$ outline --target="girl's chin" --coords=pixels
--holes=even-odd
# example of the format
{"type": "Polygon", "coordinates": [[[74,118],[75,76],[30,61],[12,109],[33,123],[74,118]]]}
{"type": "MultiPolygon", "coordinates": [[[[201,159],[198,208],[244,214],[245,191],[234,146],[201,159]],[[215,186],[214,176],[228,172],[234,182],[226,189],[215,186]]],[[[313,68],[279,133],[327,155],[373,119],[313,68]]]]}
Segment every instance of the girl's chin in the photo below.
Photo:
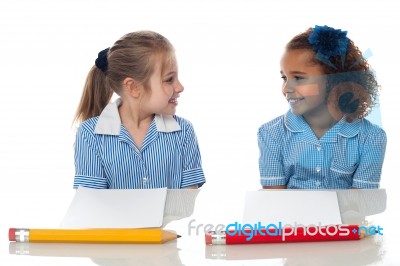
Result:
{"type": "Polygon", "coordinates": [[[175,107],[173,110],[166,110],[160,113],[162,115],[175,115],[176,111],[175,107]]]}
{"type": "Polygon", "coordinates": [[[299,111],[299,110],[295,108],[291,108],[291,112],[295,115],[302,115],[303,113],[299,111]]]}

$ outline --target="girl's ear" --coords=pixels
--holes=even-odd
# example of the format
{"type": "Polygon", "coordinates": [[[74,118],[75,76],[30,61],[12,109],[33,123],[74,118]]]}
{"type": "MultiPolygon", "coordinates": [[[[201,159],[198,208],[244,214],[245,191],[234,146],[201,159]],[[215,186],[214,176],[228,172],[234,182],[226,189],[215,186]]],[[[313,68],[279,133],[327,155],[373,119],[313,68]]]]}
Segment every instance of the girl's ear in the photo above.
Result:
{"type": "Polygon", "coordinates": [[[128,77],[124,79],[122,86],[124,93],[133,97],[136,98],[140,97],[142,86],[141,84],[134,79],[129,77],[128,77]]]}

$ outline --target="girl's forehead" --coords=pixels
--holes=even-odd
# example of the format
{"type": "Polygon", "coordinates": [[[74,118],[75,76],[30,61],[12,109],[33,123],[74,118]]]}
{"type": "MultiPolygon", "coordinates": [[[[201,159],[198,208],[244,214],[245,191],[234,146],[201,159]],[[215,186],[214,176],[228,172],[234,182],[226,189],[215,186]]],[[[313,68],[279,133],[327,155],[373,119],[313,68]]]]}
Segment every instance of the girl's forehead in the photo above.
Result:
{"type": "Polygon", "coordinates": [[[161,73],[162,74],[166,74],[164,73],[169,72],[173,71],[176,72],[177,70],[177,62],[175,56],[175,54],[171,53],[163,53],[165,54],[160,54],[156,56],[155,61],[155,65],[156,71],[160,71],[161,73]]]}
{"type": "Polygon", "coordinates": [[[312,51],[301,49],[297,49],[295,50],[289,50],[285,51],[283,55],[281,60],[281,64],[293,64],[310,65],[314,65],[313,60],[315,55],[312,51]]]}
{"type": "Polygon", "coordinates": [[[315,63],[315,55],[312,51],[296,49],[297,50],[289,50],[284,53],[281,59],[280,65],[282,71],[294,72],[298,71],[301,72],[307,72],[311,71],[315,74],[317,74],[313,72],[318,72],[318,74],[323,74],[323,70],[320,65],[315,63]]]}

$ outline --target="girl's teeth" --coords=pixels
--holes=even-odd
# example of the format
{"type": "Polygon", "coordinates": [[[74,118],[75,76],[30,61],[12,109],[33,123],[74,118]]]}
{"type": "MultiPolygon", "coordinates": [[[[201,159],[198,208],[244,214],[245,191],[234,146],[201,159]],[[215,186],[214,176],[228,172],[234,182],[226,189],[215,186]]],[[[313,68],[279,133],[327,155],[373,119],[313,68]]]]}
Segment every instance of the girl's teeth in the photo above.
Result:
{"type": "Polygon", "coordinates": [[[288,102],[290,103],[294,103],[303,99],[289,99],[288,102]]]}

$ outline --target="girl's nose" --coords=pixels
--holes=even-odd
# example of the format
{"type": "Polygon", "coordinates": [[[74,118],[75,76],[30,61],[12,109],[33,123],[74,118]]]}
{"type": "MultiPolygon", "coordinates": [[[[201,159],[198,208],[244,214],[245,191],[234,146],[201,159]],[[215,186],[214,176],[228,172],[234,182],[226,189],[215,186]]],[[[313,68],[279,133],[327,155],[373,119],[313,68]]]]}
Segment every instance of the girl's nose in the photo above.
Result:
{"type": "Polygon", "coordinates": [[[282,91],[284,94],[292,92],[294,92],[294,88],[293,83],[290,79],[287,79],[284,83],[282,87],[282,91]]]}
{"type": "Polygon", "coordinates": [[[183,92],[184,91],[184,87],[183,86],[179,81],[176,87],[175,86],[175,91],[179,93],[183,92]]]}

